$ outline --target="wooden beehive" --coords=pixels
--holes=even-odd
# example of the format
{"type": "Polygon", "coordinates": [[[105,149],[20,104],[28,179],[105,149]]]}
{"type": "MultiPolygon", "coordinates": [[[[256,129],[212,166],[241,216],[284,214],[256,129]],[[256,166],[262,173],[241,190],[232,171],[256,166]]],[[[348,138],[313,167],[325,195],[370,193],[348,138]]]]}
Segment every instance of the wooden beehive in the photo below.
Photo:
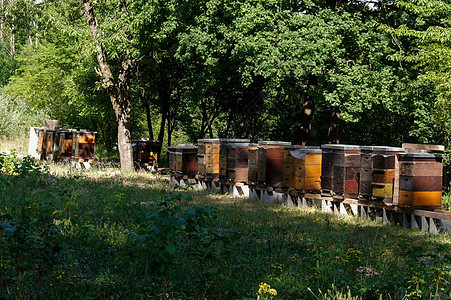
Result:
{"type": "Polygon", "coordinates": [[[72,159],[80,161],[88,161],[93,160],[94,156],[95,144],[95,136],[96,132],[88,131],[78,131],[73,134],[72,153],[72,159]]]}
{"type": "Polygon", "coordinates": [[[138,140],[132,140],[133,155],[133,159],[136,166],[142,167],[155,166],[157,165],[158,155],[161,151],[161,146],[162,146],[161,142],[153,140],[145,139],[140,139],[138,140]]]}
{"type": "Polygon", "coordinates": [[[198,148],[192,145],[180,144],[175,149],[176,173],[180,175],[191,177],[195,177],[198,173],[198,167],[197,160],[198,148]]]}
{"type": "Polygon", "coordinates": [[[56,130],[54,129],[44,129],[40,134],[39,138],[38,147],[38,152],[43,160],[52,160],[55,146],[55,142],[56,130]]]}
{"type": "Polygon", "coordinates": [[[360,199],[367,200],[371,199],[372,191],[373,171],[373,152],[374,146],[362,146],[361,149],[360,175],[359,184],[359,195],[360,199]]]}
{"type": "Polygon", "coordinates": [[[393,203],[394,177],[395,179],[395,160],[396,154],[404,152],[404,148],[391,147],[375,146],[373,150],[372,162],[373,166],[372,171],[372,181],[371,185],[372,189],[371,194],[371,199],[379,201],[383,201],[386,203],[393,203]]]}
{"type": "Polygon", "coordinates": [[[443,154],[427,153],[405,153],[401,154],[397,154],[399,175],[399,187],[398,206],[406,206],[415,209],[436,209],[441,207],[442,191],[442,180],[443,158],[443,154]]]}
{"type": "Polygon", "coordinates": [[[198,152],[197,156],[198,164],[198,174],[202,176],[205,176],[206,170],[206,163],[205,140],[203,139],[198,139],[197,143],[198,145],[198,152]]]}
{"type": "Polygon", "coordinates": [[[249,144],[248,153],[248,181],[249,185],[256,185],[258,181],[257,179],[258,165],[258,144],[249,144]]]}
{"type": "Polygon", "coordinates": [[[283,151],[283,166],[282,183],[282,187],[288,189],[294,189],[294,173],[295,163],[294,158],[291,154],[293,150],[300,146],[290,145],[285,145],[283,151]]]}
{"type": "Polygon", "coordinates": [[[208,177],[219,177],[219,173],[220,147],[220,140],[218,139],[204,139],[203,142],[204,142],[205,152],[205,176],[208,177]]]}
{"type": "Polygon", "coordinates": [[[311,148],[297,149],[292,153],[295,159],[294,180],[294,185],[295,189],[307,192],[319,193],[321,190],[321,178],[322,156],[322,150],[314,147],[309,147],[311,148]]]}
{"type": "Polygon", "coordinates": [[[59,160],[70,159],[72,155],[73,141],[73,137],[75,132],[77,131],[71,130],[57,130],[55,133],[54,159],[55,160],[59,160]]]}
{"type": "Polygon", "coordinates": [[[291,145],[291,142],[269,141],[259,141],[258,160],[258,170],[257,179],[260,184],[264,184],[268,187],[278,188],[282,188],[284,160],[284,147],[291,145]]]}
{"type": "Polygon", "coordinates": [[[387,203],[391,203],[393,198],[394,175],[395,171],[395,157],[396,153],[404,152],[403,148],[383,146],[361,146],[360,167],[359,194],[360,199],[370,200],[368,199],[381,200],[387,203]]]}
{"type": "Polygon", "coordinates": [[[360,157],[360,146],[353,145],[333,144],[327,144],[320,147],[323,149],[322,162],[322,175],[321,179],[322,191],[326,194],[331,194],[351,198],[358,198],[359,190],[360,157]]]}
{"type": "Polygon", "coordinates": [[[227,178],[229,181],[247,183],[248,181],[248,177],[249,171],[248,167],[249,159],[248,155],[249,153],[249,143],[228,143],[227,160],[227,178]]]}
{"type": "Polygon", "coordinates": [[[234,143],[248,143],[251,141],[248,139],[244,139],[224,138],[220,138],[219,141],[219,174],[220,178],[225,179],[227,176],[227,165],[229,144],[234,143]]]}
{"type": "Polygon", "coordinates": [[[168,159],[169,169],[170,169],[172,173],[176,172],[176,158],[177,146],[170,146],[166,149],[168,149],[168,159]]]}

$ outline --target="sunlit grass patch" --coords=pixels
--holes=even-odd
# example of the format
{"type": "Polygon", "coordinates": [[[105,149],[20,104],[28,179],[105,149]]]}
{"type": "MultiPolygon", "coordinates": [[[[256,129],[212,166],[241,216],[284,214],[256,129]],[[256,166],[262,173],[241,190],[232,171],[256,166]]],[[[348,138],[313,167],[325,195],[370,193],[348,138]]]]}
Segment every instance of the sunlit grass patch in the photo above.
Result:
{"type": "Polygon", "coordinates": [[[302,209],[266,203],[241,197],[237,198],[194,189],[169,186],[168,178],[147,173],[123,173],[115,168],[74,169],[67,165],[48,164],[42,173],[20,177],[0,173],[0,213],[3,226],[0,234],[6,279],[1,282],[0,297],[18,297],[18,287],[22,287],[22,293],[43,298],[68,298],[89,296],[95,298],[243,299],[359,299],[408,299],[429,298],[446,299],[450,294],[449,234],[436,236],[352,217],[324,213],[314,208],[302,209]],[[20,256],[21,273],[12,266],[20,256]]]}

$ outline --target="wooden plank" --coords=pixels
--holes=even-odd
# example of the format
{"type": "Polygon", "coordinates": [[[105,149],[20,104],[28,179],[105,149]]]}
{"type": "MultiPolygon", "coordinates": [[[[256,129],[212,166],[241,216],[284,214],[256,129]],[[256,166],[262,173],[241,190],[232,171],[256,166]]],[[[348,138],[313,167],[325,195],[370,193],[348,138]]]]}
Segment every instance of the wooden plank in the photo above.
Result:
{"type": "MultiPolygon", "coordinates": [[[[375,208],[385,209],[401,213],[412,214],[418,216],[429,217],[446,220],[451,220],[451,212],[444,211],[440,210],[435,211],[417,210],[415,209],[413,210],[396,206],[387,206],[383,204],[364,201],[346,198],[346,199],[342,201],[343,203],[360,205],[361,206],[365,206],[375,208]]],[[[326,199],[328,198],[323,198],[326,199]]]]}
{"type": "Polygon", "coordinates": [[[404,143],[403,143],[402,146],[402,148],[407,149],[420,149],[428,151],[440,152],[444,152],[445,148],[443,145],[422,144],[404,143]]]}

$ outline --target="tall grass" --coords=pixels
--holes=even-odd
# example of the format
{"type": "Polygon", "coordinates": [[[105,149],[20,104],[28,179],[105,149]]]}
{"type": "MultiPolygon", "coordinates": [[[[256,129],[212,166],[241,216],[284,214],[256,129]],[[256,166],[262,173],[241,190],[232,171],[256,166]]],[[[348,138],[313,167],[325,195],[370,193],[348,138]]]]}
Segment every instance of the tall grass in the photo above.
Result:
{"type": "Polygon", "coordinates": [[[48,118],[48,113],[44,110],[37,110],[30,107],[25,99],[18,97],[11,97],[4,94],[0,89],[0,151],[6,151],[15,148],[21,154],[26,154],[28,145],[28,136],[30,127],[38,127],[42,126],[45,119],[48,118]]]}

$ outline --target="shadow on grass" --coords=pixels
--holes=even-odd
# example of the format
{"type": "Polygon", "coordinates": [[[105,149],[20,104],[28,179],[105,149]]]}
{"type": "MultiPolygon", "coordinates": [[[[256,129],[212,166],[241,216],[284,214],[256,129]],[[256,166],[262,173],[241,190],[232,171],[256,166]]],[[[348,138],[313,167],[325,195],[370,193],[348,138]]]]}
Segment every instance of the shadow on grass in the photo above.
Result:
{"type": "Polygon", "coordinates": [[[410,293],[414,296],[432,297],[436,293],[442,298],[450,293],[446,280],[450,280],[449,261],[443,259],[450,249],[449,235],[433,236],[393,226],[387,226],[354,218],[325,214],[313,209],[304,210],[215,194],[205,191],[187,190],[194,198],[189,200],[173,196],[182,190],[168,186],[167,182],[148,174],[115,175],[111,173],[93,172],[44,177],[43,179],[20,179],[6,176],[2,178],[1,214],[13,216],[14,225],[23,224],[33,235],[42,238],[35,246],[2,236],[2,258],[12,264],[1,268],[9,279],[1,285],[8,285],[12,297],[18,296],[18,286],[22,286],[22,293],[31,296],[36,293],[38,297],[137,298],[210,299],[256,299],[260,283],[267,283],[278,292],[277,296],[260,291],[261,298],[310,299],[322,298],[328,289],[332,294],[347,290],[366,299],[392,298],[399,299],[410,293]],[[213,207],[219,211],[217,218],[206,222],[195,237],[181,240],[175,234],[173,238],[177,244],[177,263],[159,277],[150,262],[155,261],[146,247],[137,248],[130,242],[129,233],[135,232],[148,215],[157,212],[159,201],[171,196],[172,201],[184,211],[199,205],[213,207]],[[43,232],[47,229],[55,230],[53,234],[44,237],[43,232]],[[233,238],[235,230],[240,232],[238,240],[233,238]],[[20,268],[14,267],[13,261],[20,262],[20,268]],[[17,281],[18,273],[22,274],[21,283],[17,281]]]}

